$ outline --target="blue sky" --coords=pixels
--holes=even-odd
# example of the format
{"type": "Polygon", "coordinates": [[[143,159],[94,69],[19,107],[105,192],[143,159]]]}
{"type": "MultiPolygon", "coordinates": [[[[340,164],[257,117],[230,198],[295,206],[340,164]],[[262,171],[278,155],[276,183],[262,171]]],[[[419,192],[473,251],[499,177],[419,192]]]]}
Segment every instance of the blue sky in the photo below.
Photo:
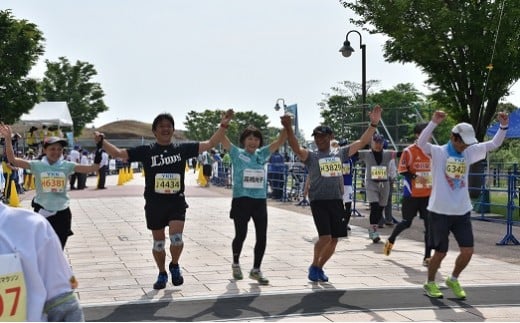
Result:
{"type": "MultiPolygon", "coordinates": [[[[390,64],[384,61],[382,47],[385,38],[380,35],[370,35],[349,23],[349,12],[336,1],[310,0],[267,0],[259,1],[237,0],[197,0],[186,1],[172,0],[126,1],[104,0],[75,1],[65,0],[1,0],[0,9],[10,9],[17,19],[26,19],[36,24],[44,34],[46,52],[30,75],[34,77],[43,77],[45,58],[55,62],[60,56],[65,56],[73,63],[79,60],[93,64],[98,72],[96,79],[105,91],[105,102],[111,109],[99,115],[93,123],[97,127],[113,121],[130,119],[151,122],[156,115],[163,112],[171,112],[176,121],[176,128],[182,129],[186,114],[189,110],[222,109],[232,108],[238,111],[252,111],[267,115],[273,126],[279,126],[279,113],[273,109],[277,98],[283,98],[287,104],[297,103],[300,127],[308,139],[314,127],[320,123],[318,103],[331,88],[344,80],[361,83],[361,54],[358,35],[352,34],[348,36],[356,51],[348,60],[338,52],[349,30],[356,29],[360,31],[367,49],[367,80],[381,80],[377,91],[390,88],[399,83],[413,83],[419,91],[428,93],[423,84],[425,77],[413,64],[390,64]]],[[[506,101],[520,105],[520,94],[516,93],[506,101]]],[[[520,87],[517,83],[511,90],[520,93],[520,87]]]]}

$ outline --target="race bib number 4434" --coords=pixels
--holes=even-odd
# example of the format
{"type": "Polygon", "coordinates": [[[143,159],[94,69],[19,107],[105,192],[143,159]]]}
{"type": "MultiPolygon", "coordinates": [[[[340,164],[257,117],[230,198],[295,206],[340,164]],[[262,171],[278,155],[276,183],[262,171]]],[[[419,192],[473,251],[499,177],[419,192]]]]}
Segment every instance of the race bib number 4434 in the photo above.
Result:
{"type": "Polygon", "coordinates": [[[155,175],[155,192],[161,194],[174,194],[180,191],[181,187],[181,179],[180,174],[176,173],[170,174],[172,173],[160,173],[155,175]]]}
{"type": "Polygon", "coordinates": [[[0,321],[27,321],[27,296],[24,276],[20,259],[18,254],[6,254],[4,255],[0,255],[0,321]]]}

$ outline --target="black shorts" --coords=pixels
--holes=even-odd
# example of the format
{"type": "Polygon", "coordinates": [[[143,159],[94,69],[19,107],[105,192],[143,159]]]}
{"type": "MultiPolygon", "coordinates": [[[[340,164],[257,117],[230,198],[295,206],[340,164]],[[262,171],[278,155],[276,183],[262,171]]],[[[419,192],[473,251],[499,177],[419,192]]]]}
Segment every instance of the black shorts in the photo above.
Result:
{"type": "Polygon", "coordinates": [[[474,247],[474,240],[471,221],[469,212],[461,216],[440,214],[432,212],[430,212],[430,242],[433,249],[440,252],[447,252],[449,245],[449,234],[452,232],[457,242],[459,247],[474,247]]]}
{"type": "Polygon", "coordinates": [[[170,221],[176,220],[181,221],[185,221],[185,217],[187,205],[184,197],[177,197],[173,199],[168,199],[168,201],[163,201],[151,199],[146,201],[144,209],[145,209],[145,213],[147,228],[151,230],[158,230],[163,229],[168,226],[170,221]]]}
{"type": "Polygon", "coordinates": [[[232,198],[232,204],[230,212],[230,218],[236,221],[245,221],[246,224],[249,221],[251,217],[255,218],[255,217],[267,219],[267,203],[266,199],[258,199],[247,197],[232,198]]]}
{"type": "MultiPolygon", "coordinates": [[[[66,241],[69,236],[73,235],[71,228],[71,216],[72,218],[71,212],[69,207],[63,210],[57,211],[55,215],[50,216],[46,218],[53,228],[60,240],[63,247],[66,241]]],[[[34,212],[38,213],[39,210],[43,208],[42,206],[32,200],[31,205],[33,208],[34,212]]]]}
{"type": "Polygon", "coordinates": [[[342,199],[335,200],[315,200],[310,202],[311,210],[316,228],[319,236],[330,235],[334,238],[342,237],[346,237],[348,233],[347,226],[347,221],[342,199]]]}
{"type": "Polygon", "coordinates": [[[212,172],[212,165],[206,164],[204,165],[203,166],[203,175],[206,176],[211,176],[212,172]]]}
{"type": "Polygon", "coordinates": [[[419,213],[420,218],[423,219],[427,216],[427,208],[429,197],[402,197],[402,204],[401,208],[403,220],[408,220],[410,221],[419,213]]]}

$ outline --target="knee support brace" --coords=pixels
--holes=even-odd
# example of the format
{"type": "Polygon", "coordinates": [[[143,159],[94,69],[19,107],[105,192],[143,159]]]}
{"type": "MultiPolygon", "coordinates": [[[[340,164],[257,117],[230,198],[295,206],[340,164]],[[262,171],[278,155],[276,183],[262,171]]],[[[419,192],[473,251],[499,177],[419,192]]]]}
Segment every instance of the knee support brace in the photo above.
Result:
{"type": "Polygon", "coordinates": [[[165,240],[154,240],[153,243],[153,251],[160,252],[161,252],[165,250],[165,240]]]}
{"type": "Polygon", "coordinates": [[[183,233],[176,233],[172,235],[170,235],[171,246],[181,246],[183,245],[182,234],[183,233]]]}

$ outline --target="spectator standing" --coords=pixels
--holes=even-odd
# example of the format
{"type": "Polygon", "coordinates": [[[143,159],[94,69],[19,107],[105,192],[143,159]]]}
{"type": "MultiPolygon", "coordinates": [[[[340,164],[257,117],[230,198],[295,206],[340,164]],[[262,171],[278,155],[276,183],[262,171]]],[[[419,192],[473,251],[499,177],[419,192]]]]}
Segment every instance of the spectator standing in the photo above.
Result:
{"type": "Polygon", "coordinates": [[[98,174],[99,174],[97,184],[97,189],[106,189],[106,176],[108,171],[109,165],[109,157],[108,153],[104,150],[102,150],[101,153],[101,159],[100,168],[98,174]]]}
{"type": "MultiPolygon", "coordinates": [[[[69,161],[74,163],[79,164],[81,160],[81,155],[80,151],[81,147],[78,145],[74,145],[73,149],[70,150],[67,157],[69,161]]],[[[70,190],[74,190],[77,189],[76,182],[78,180],[78,176],[75,172],[70,175],[70,190]]]]}
{"type": "Polygon", "coordinates": [[[472,125],[464,122],[454,126],[451,131],[450,139],[446,145],[434,145],[428,142],[436,126],[446,119],[446,113],[436,110],[427,126],[421,133],[416,144],[431,158],[432,183],[432,189],[427,209],[430,213],[431,245],[435,251],[428,265],[428,280],[423,286],[428,296],[434,298],[442,298],[443,295],[435,281],[436,274],[448,251],[450,231],[454,235],[459,247],[459,252],[451,276],[446,278],[445,283],[453,292],[457,298],[462,299],[466,298],[466,294],[460,284],[458,278],[470,261],[474,251],[474,240],[470,214],[473,208],[469,194],[468,176],[471,164],[484,159],[487,153],[501,146],[505,138],[508,127],[509,119],[508,115],[502,111],[498,113],[499,128],[492,140],[480,143],[475,137],[475,133],[472,125]]]}

